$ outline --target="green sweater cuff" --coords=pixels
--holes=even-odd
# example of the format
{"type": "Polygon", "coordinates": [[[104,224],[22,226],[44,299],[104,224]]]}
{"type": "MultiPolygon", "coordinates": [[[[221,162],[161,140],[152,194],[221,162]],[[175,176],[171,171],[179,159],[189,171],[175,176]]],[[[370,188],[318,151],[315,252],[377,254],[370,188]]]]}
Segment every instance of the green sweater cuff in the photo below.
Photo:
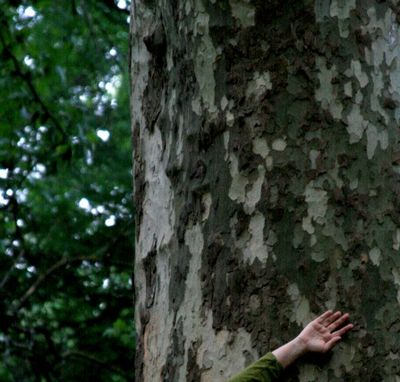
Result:
{"type": "Polygon", "coordinates": [[[282,373],[283,369],[282,365],[278,362],[275,356],[270,352],[255,362],[250,365],[241,372],[229,380],[229,382],[269,382],[276,381],[282,373]]]}

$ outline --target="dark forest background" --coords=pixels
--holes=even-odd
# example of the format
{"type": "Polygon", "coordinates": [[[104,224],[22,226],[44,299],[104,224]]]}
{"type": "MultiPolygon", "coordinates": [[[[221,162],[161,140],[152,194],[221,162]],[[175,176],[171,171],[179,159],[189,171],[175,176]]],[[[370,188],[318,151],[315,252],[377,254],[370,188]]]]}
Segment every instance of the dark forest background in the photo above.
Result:
{"type": "Polygon", "coordinates": [[[129,2],[108,0],[0,1],[0,343],[0,381],[132,381],[135,340],[134,335],[132,289],[134,243],[128,84],[129,2]]]}

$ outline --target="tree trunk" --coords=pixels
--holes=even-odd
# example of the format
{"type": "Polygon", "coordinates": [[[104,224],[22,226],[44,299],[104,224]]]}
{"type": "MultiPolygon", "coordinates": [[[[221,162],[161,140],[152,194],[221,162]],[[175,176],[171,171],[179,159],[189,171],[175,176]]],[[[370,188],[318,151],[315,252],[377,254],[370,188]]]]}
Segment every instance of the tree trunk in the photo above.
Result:
{"type": "Polygon", "coordinates": [[[400,14],[397,1],[347,0],[284,1],[272,0],[134,0],[132,6],[131,41],[132,107],[135,175],[136,237],[135,281],[138,346],[136,371],[137,381],[223,381],[260,356],[293,337],[305,323],[328,308],[349,311],[356,328],[326,357],[303,359],[287,373],[286,380],[313,381],[400,381],[400,208],[400,129],[400,62],[399,33],[400,14]]]}

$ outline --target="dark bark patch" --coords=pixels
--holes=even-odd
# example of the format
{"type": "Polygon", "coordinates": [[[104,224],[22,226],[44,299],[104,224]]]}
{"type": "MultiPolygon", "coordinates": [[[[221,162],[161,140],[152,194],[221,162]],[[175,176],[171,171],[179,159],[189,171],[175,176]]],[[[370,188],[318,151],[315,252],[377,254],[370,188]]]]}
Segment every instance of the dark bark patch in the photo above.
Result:
{"type": "Polygon", "coordinates": [[[191,344],[191,345],[188,352],[188,360],[187,364],[186,381],[191,382],[196,382],[200,381],[201,377],[201,372],[196,360],[199,346],[199,342],[195,342],[191,344]]]}
{"type": "Polygon", "coordinates": [[[174,256],[169,258],[169,268],[171,271],[171,276],[169,284],[169,290],[170,312],[177,312],[180,306],[184,299],[185,292],[186,280],[188,272],[191,255],[188,250],[186,246],[183,246],[179,249],[175,247],[174,256]]]}
{"type": "Polygon", "coordinates": [[[156,280],[157,274],[156,259],[157,251],[153,248],[146,257],[143,261],[143,266],[145,274],[146,280],[146,308],[150,308],[153,305],[156,291],[156,280]]]}
{"type": "Polygon", "coordinates": [[[139,236],[140,227],[143,215],[143,206],[146,184],[145,179],[143,159],[141,156],[141,152],[140,147],[141,147],[140,138],[140,129],[138,125],[134,126],[132,137],[133,143],[137,148],[134,155],[135,166],[134,167],[134,188],[135,186],[134,200],[136,212],[135,217],[135,227],[136,237],[140,237],[139,236]]]}
{"type": "MultiPolygon", "coordinates": [[[[163,382],[178,381],[179,379],[179,371],[182,366],[184,362],[183,358],[185,353],[184,342],[185,344],[185,338],[183,334],[183,324],[182,319],[179,319],[175,326],[172,336],[172,341],[168,354],[166,362],[161,371],[162,380],[163,382]]],[[[159,334],[162,335],[162,333],[159,334]]]]}
{"type": "Polygon", "coordinates": [[[160,21],[152,34],[143,38],[143,41],[145,45],[152,57],[149,63],[149,80],[143,96],[146,100],[143,107],[143,113],[146,119],[146,125],[148,129],[153,132],[155,123],[157,122],[161,112],[161,104],[160,89],[165,89],[165,84],[167,80],[166,59],[166,51],[167,47],[164,26],[160,21]]]}

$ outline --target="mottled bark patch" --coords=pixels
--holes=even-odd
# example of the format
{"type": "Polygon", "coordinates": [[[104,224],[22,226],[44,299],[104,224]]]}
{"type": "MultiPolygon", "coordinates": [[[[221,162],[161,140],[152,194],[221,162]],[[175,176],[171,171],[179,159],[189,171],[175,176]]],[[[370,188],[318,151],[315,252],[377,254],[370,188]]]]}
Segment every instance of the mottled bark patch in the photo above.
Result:
{"type": "MultiPolygon", "coordinates": [[[[338,350],[323,359],[309,358],[289,369],[286,380],[303,381],[384,380],[400,374],[397,306],[400,302],[400,213],[397,207],[400,198],[399,121],[400,80],[397,72],[400,54],[398,13],[393,5],[372,0],[365,3],[352,1],[268,1],[222,0],[215,2],[152,1],[150,10],[136,17],[136,43],[140,46],[133,69],[139,75],[132,104],[135,138],[137,224],[145,228],[137,247],[144,251],[137,256],[137,320],[139,336],[148,336],[149,345],[160,344],[145,328],[151,322],[153,331],[165,328],[171,335],[170,343],[147,359],[155,365],[165,365],[155,372],[148,366],[142,379],[175,380],[218,379],[220,372],[240,360],[240,365],[289,339],[314,315],[327,308],[350,310],[357,324],[350,341],[343,341],[338,350]],[[170,222],[167,232],[146,227],[141,203],[146,200],[146,208],[163,210],[159,200],[170,208],[171,220],[162,214],[163,222],[170,222]],[[155,192],[156,178],[161,178],[169,191],[161,194],[155,192]],[[159,288],[154,289],[153,269],[159,274],[159,288]],[[151,239],[157,243],[156,254],[151,254],[151,239]],[[162,311],[168,326],[156,319],[162,311]],[[149,181],[142,175],[148,161],[149,181]],[[146,229],[156,237],[147,240],[146,229]],[[190,300],[189,295],[196,295],[197,302],[190,300]]],[[[143,342],[139,339],[139,360],[143,355],[143,342]]]]}

